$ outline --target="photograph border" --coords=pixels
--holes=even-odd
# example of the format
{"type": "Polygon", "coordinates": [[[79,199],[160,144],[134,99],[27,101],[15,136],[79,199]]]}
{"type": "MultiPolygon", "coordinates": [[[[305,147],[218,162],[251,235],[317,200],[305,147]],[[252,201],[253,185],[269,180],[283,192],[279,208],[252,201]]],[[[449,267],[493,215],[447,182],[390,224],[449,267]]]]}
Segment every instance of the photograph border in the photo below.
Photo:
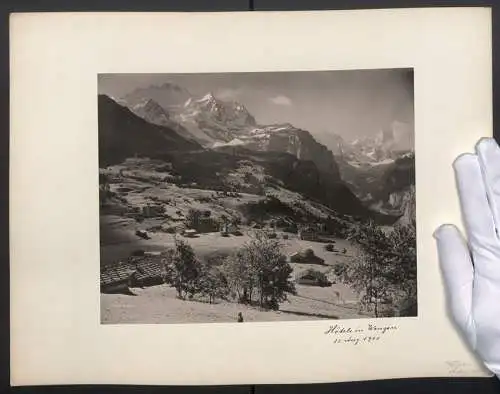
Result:
{"type": "MultiPolygon", "coordinates": [[[[106,233],[116,232],[117,239],[121,240],[107,242],[104,246],[101,233],[101,324],[199,324],[199,323],[231,323],[231,321],[218,321],[222,316],[214,316],[214,320],[207,319],[206,321],[182,321],[177,318],[176,321],[170,321],[172,318],[167,318],[168,313],[158,321],[159,296],[155,290],[149,290],[150,287],[164,285],[158,271],[165,260],[159,256],[147,257],[148,252],[159,253],[162,243],[158,238],[165,242],[164,251],[171,248],[173,240],[163,229],[155,230],[145,222],[154,222],[156,227],[165,227],[165,221],[169,222],[170,229],[183,225],[183,229],[186,221],[169,219],[174,214],[164,215],[161,212],[151,215],[151,213],[139,212],[139,208],[145,209],[145,204],[158,206],[159,203],[163,210],[166,208],[174,213],[175,209],[181,209],[181,205],[176,204],[178,208],[172,208],[169,188],[162,192],[158,189],[166,189],[158,183],[158,178],[151,178],[155,198],[152,197],[151,192],[143,192],[137,189],[138,183],[144,182],[144,186],[151,184],[151,182],[130,176],[123,176],[120,169],[120,178],[124,177],[125,184],[133,183],[130,186],[122,185],[129,190],[121,192],[119,187],[117,189],[113,184],[122,182],[117,180],[118,173],[113,175],[115,166],[127,168],[130,171],[142,171],[139,163],[135,168],[133,164],[126,161],[134,156],[130,151],[128,158],[122,161],[114,156],[125,157],[118,148],[115,133],[120,133],[113,127],[113,119],[110,118],[115,112],[109,112],[116,107],[116,116],[125,117],[125,111],[117,111],[122,106],[131,112],[127,115],[134,118],[136,117],[144,119],[148,124],[156,125],[147,129],[152,133],[161,130],[156,126],[166,127],[165,131],[170,134],[173,131],[181,137],[179,143],[186,139],[202,144],[205,150],[212,151],[209,141],[228,142],[225,134],[218,134],[219,126],[226,126],[234,138],[246,139],[252,146],[250,152],[266,152],[265,157],[271,160],[270,165],[273,163],[269,149],[256,148],[253,144],[256,141],[249,136],[254,135],[255,131],[261,128],[263,134],[267,134],[270,137],[273,133],[281,133],[278,130],[272,131],[272,127],[286,126],[294,136],[300,137],[300,140],[307,145],[304,148],[309,158],[299,160],[318,162],[308,152],[309,148],[316,149],[323,148],[327,150],[327,153],[321,153],[324,160],[327,160],[329,154],[340,175],[339,179],[352,195],[352,198],[360,203],[359,208],[356,208],[360,215],[367,215],[370,210],[373,215],[384,214],[388,218],[391,216],[394,218],[394,224],[387,224],[390,227],[400,222],[395,212],[385,213],[369,206],[355,192],[355,185],[349,183],[349,179],[343,179],[343,165],[351,167],[353,171],[356,167],[337,150],[340,149],[349,157],[349,152],[354,152],[353,160],[359,159],[362,164],[373,163],[373,171],[381,164],[388,170],[396,168],[388,167],[387,159],[390,157],[395,165],[398,160],[409,153],[412,154],[411,170],[408,172],[409,179],[403,180],[399,174],[398,186],[402,183],[405,185],[402,189],[389,189],[405,195],[409,186],[415,187],[415,122],[414,67],[404,67],[404,68],[378,68],[361,70],[310,70],[310,71],[237,72],[237,71],[218,73],[196,72],[196,73],[108,73],[98,75],[99,106],[102,105],[105,123],[102,123],[103,130],[99,130],[99,140],[101,144],[105,140],[105,154],[99,150],[100,161],[103,160],[110,166],[99,164],[100,177],[109,171],[105,169],[112,166],[110,175],[112,180],[109,185],[113,190],[119,190],[111,195],[119,194],[114,200],[112,196],[109,200],[111,206],[121,210],[127,207],[127,212],[116,213],[114,209],[108,210],[106,215],[119,216],[133,222],[137,218],[136,223],[130,224],[123,223],[121,219],[111,218],[112,223],[102,224],[102,209],[107,210],[100,205],[101,232],[106,229],[106,233]],[[296,121],[301,117],[296,112],[291,119],[281,114],[281,119],[261,122],[259,111],[268,114],[266,116],[273,117],[272,108],[288,113],[292,107],[298,112],[302,111],[297,101],[304,104],[304,100],[292,79],[295,77],[300,78],[300,85],[309,92],[308,95],[317,96],[318,103],[325,111],[316,110],[315,121],[311,115],[303,114],[314,124],[297,124],[296,121]],[[203,104],[207,93],[214,94],[217,105],[222,106],[223,110],[229,110],[230,117],[234,105],[242,106],[246,117],[247,113],[256,123],[233,124],[224,125],[225,119],[221,120],[216,116],[212,120],[210,109],[203,104]],[[353,103],[353,93],[363,101],[362,108],[371,111],[371,118],[377,119],[380,118],[366,101],[369,94],[372,100],[381,100],[379,93],[385,101],[376,105],[380,108],[387,123],[378,120],[376,125],[367,125],[367,121],[358,122],[350,118],[364,116],[361,107],[356,111],[356,104],[353,103]],[[151,311],[151,316],[142,313],[140,318],[128,319],[125,311],[137,309],[138,305],[134,301],[138,301],[136,297],[131,298],[127,296],[136,295],[134,288],[148,289],[138,291],[142,293],[143,291],[150,295],[155,312],[151,311]],[[339,89],[343,94],[332,92],[333,101],[342,107],[345,106],[346,113],[349,111],[350,117],[344,115],[338,120],[330,114],[327,114],[329,107],[324,103],[330,100],[328,91],[318,85],[318,78],[326,82],[326,77],[334,80],[329,82],[332,90],[339,89]],[[185,130],[177,131],[177,126],[183,126],[186,121],[178,118],[186,112],[185,106],[196,113],[187,116],[194,122],[201,120],[199,116],[208,116],[209,123],[213,120],[217,123],[212,130],[208,127],[208,131],[200,124],[197,133],[189,132],[189,126],[185,130]],[[394,129],[395,122],[408,127],[398,134],[404,138],[409,138],[403,142],[404,146],[400,150],[395,150],[380,140],[381,133],[391,130],[394,133],[398,131],[394,129]],[[352,136],[346,132],[350,126],[345,126],[351,122],[358,124],[358,134],[361,129],[368,134],[359,135],[357,139],[361,138],[362,147],[357,149],[351,145],[352,136]],[[379,146],[382,158],[370,159],[364,152],[364,148],[369,148],[372,140],[376,149],[379,146]],[[134,262],[147,270],[150,267],[149,274],[140,274],[142,280],[134,280],[134,262]],[[144,243],[138,236],[136,240],[130,231],[141,228],[148,240],[153,238],[153,241],[144,243]],[[278,106],[272,101],[272,96],[283,97],[283,94],[290,102],[278,106]],[[155,105],[149,112],[138,112],[136,108],[143,108],[142,105],[150,100],[155,105]],[[123,199],[131,192],[141,200],[145,200],[140,203],[131,203],[123,199]],[[146,253],[145,257],[133,257],[129,254],[130,251],[144,250],[146,253]],[[103,307],[110,307],[111,321],[104,320],[103,307]],[[356,89],[365,89],[356,78],[357,76],[368,83],[368,87],[362,92],[356,89]],[[125,275],[125,266],[129,269],[129,286],[127,287],[123,275],[125,275]],[[167,121],[163,116],[160,122],[155,116],[158,116],[158,111],[170,117],[167,121]],[[251,97],[248,89],[261,97],[261,102],[251,97]],[[264,88],[262,92],[255,92],[255,86],[251,86],[255,83],[264,88]],[[120,222],[128,229],[123,232],[115,226],[120,222]],[[309,88],[316,85],[322,92],[316,94],[309,88]],[[326,135],[328,129],[336,139],[330,141],[326,135]],[[263,109],[262,100],[268,100],[268,109],[263,109]],[[105,107],[101,101],[106,95],[109,99],[105,107]],[[210,85],[200,89],[197,87],[197,81],[203,86],[207,84],[210,85]],[[345,94],[348,97],[347,102],[343,102],[342,95],[345,94]],[[403,105],[395,99],[396,96],[404,101],[403,105]],[[281,81],[277,84],[273,82],[274,77],[281,81]],[[330,120],[316,120],[326,116],[330,120]],[[119,320],[118,313],[123,316],[123,322],[119,320]],[[169,201],[162,200],[161,192],[169,201]],[[111,281],[114,274],[118,282],[111,281]],[[103,255],[103,250],[112,249],[103,255]],[[120,283],[120,290],[114,288],[120,283]],[[109,289],[105,291],[102,288],[105,285],[109,289]],[[321,126],[314,125],[317,122],[321,123],[321,126]],[[201,109],[202,115],[197,114],[201,109]],[[137,212],[129,210],[135,208],[137,212]],[[113,263],[109,255],[113,256],[113,263]],[[199,134],[206,135],[202,138],[199,134]],[[263,81],[267,81],[269,87],[263,81]],[[265,129],[271,128],[271,132],[265,129]],[[104,133],[101,141],[101,133],[104,133]],[[110,141],[114,141],[110,147],[110,141]],[[149,283],[141,285],[145,281],[149,283]],[[275,89],[270,88],[271,84],[275,89]],[[146,228],[151,227],[151,231],[146,228]],[[306,138],[301,137],[304,134],[306,138]],[[333,146],[342,143],[342,145],[333,146]],[[201,104],[197,104],[201,100],[201,104]]],[[[289,276],[289,281],[297,286],[302,284],[297,281],[297,275],[310,270],[327,273],[338,263],[353,261],[352,258],[342,256],[336,259],[329,253],[324,254],[323,250],[329,242],[327,238],[331,238],[333,243],[339,241],[350,250],[353,245],[357,249],[354,240],[349,240],[343,231],[339,232],[332,228],[330,232],[324,233],[324,239],[308,246],[307,241],[315,241],[308,239],[304,242],[300,241],[294,245],[286,245],[290,236],[292,240],[297,237],[281,227],[284,225],[266,229],[278,233],[277,239],[280,240],[283,248],[282,251],[288,262],[292,263],[293,273],[289,276]],[[328,260],[327,265],[303,262],[298,269],[291,259],[292,252],[300,252],[311,246],[315,252],[313,257],[319,256],[328,260]]],[[[337,304],[333,308],[334,312],[324,305],[319,308],[322,312],[309,311],[306,307],[288,309],[286,299],[279,302],[286,307],[280,311],[289,315],[288,318],[273,317],[273,310],[266,309],[272,317],[265,317],[259,312],[262,308],[226,298],[224,295],[217,296],[218,300],[232,305],[234,310],[239,304],[241,310],[247,311],[243,314],[252,316],[249,320],[246,316],[244,322],[261,322],[318,320],[325,319],[328,314],[332,315],[330,320],[382,318],[380,315],[371,317],[366,310],[363,317],[359,310],[356,317],[342,317],[357,314],[352,310],[355,304],[361,307],[361,301],[355,303],[353,298],[349,302],[350,306],[344,304],[344,297],[335,300],[333,294],[330,299],[326,291],[321,292],[320,299],[313,300],[319,305],[323,301],[337,304]],[[253,316],[254,314],[258,314],[262,319],[253,316]],[[300,317],[310,314],[310,318],[300,317]]],[[[353,218],[357,214],[327,205],[332,201],[324,199],[320,201],[311,196],[308,197],[307,191],[295,190],[290,182],[284,188],[289,190],[291,193],[305,196],[308,200],[318,202],[330,211],[334,218],[350,221],[350,226],[357,226],[353,218]]],[[[198,243],[186,237],[180,229],[176,232],[179,236],[177,239],[193,246],[197,261],[203,263],[206,254],[228,253],[229,238],[221,251],[206,245],[206,242],[198,243]]],[[[213,190],[203,182],[206,180],[199,176],[196,170],[193,172],[182,166],[188,176],[193,175],[196,182],[201,182],[202,186],[195,186],[192,188],[204,190],[204,193],[211,191],[217,194],[220,186],[222,188],[229,186],[223,182],[215,185],[213,190]]],[[[215,214],[210,216],[211,228],[213,224],[220,221],[220,211],[229,208],[222,203],[214,203],[214,201],[202,208],[196,207],[197,210],[206,209],[215,214]]],[[[302,221],[306,212],[296,213],[293,219],[295,226],[302,227],[315,226],[315,221],[305,223],[302,221]]],[[[206,229],[197,232],[197,237],[205,238],[210,235],[212,239],[219,231],[217,228],[206,229]]],[[[239,193],[255,194],[255,197],[260,196],[262,202],[265,198],[262,189],[260,192],[245,190],[245,185],[242,185],[243,189],[232,189],[239,193]]],[[[409,202],[412,210],[409,219],[414,224],[416,199],[414,193],[409,202]]],[[[150,158],[157,158],[146,164],[148,168],[154,165],[155,160],[163,160],[161,153],[154,150],[150,158]]],[[[353,297],[356,292],[358,299],[360,295],[352,286],[346,285],[349,290],[342,289],[346,283],[341,282],[340,292],[354,293],[350,297],[353,297]]],[[[191,309],[190,306],[204,310],[204,312],[212,314],[201,304],[185,302],[186,311],[191,309]]],[[[236,227],[245,233],[252,232],[250,223],[241,223],[236,227]]],[[[137,131],[129,130],[131,134],[127,134],[128,137],[138,141],[142,139],[137,131]]],[[[336,286],[338,276],[326,286],[326,290],[336,286]]],[[[418,312],[412,312],[403,316],[396,315],[397,317],[418,317],[418,312]]],[[[167,156],[172,154],[177,157],[179,153],[175,148],[166,152],[167,156]]],[[[327,218],[316,217],[316,223],[327,223],[327,218]]],[[[242,238],[234,238],[235,245],[243,246],[242,238]]],[[[318,172],[325,181],[328,175],[324,169],[318,172]]],[[[214,315],[220,315],[223,310],[214,306],[214,315]]],[[[179,303],[172,298],[172,293],[167,296],[170,303],[179,303]]],[[[386,200],[372,200],[371,205],[377,202],[388,203],[386,200]]],[[[264,224],[268,219],[251,219],[264,224]]],[[[183,197],[198,200],[189,193],[183,197]]],[[[139,156],[147,158],[148,154],[140,151],[139,156]]],[[[159,177],[167,174],[164,170],[157,173],[159,177]]],[[[181,189],[189,186],[185,182],[180,185],[181,189]]],[[[284,150],[276,150],[277,153],[291,153],[284,150]]],[[[181,152],[187,148],[182,144],[179,148],[181,152]]],[[[223,154],[228,151],[214,152],[214,154],[223,154]]],[[[284,203],[292,208],[290,200],[284,203]]],[[[234,311],[234,323],[238,314],[234,311]]],[[[265,190],[268,183],[261,184],[265,190]]],[[[415,259],[415,272],[418,264],[415,259]]],[[[99,116],[101,116],[101,107],[99,107],[99,116]]],[[[126,150],[131,147],[128,142],[126,150]]],[[[387,173],[386,169],[381,177],[387,173]]],[[[240,219],[246,215],[242,213],[240,219]]],[[[243,142],[242,148],[246,149],[243,142]]],[[[202,298],[207,298],[197,293],[202,298]]],[[[397,308],[397,303],[392,307],[397,308]]],[[[99,119],[99,127],[102,127],[99,119]]],[[[195,299],[201,301],[198,296],[195,299]]],[[[177,197],[182,200],[181,195],[177,197]]],[[[398,143],[395,139],[392,142],[398,143]]],[[[240,208],[245,204],[241,203],[240,208]]],[[[225,168],[220,168],[224,172],[225,168]]],[[[193,310],[190,315],[194,315],[193,310]]]]}

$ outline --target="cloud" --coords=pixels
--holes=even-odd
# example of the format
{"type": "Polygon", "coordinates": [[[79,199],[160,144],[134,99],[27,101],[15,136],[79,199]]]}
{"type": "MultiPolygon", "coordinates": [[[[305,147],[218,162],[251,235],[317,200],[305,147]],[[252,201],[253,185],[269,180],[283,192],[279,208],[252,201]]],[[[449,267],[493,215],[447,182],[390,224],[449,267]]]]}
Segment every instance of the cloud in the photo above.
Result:
{"type": "Polygon", "coordinates": [[[270,99],[271,102],[277,105],[290,106],[292,105],[292,101],[287,97],[283,95],[278,95],[278,96],[271,98],[270,99]]]}
{"type": "Polygon", "coordinates": [[[223,100],[228,100],[233,99],[233,100],[240,96],[241,92],[239,89],[224,88],[217,91],[216,94],[217,97],[223,100]]]}

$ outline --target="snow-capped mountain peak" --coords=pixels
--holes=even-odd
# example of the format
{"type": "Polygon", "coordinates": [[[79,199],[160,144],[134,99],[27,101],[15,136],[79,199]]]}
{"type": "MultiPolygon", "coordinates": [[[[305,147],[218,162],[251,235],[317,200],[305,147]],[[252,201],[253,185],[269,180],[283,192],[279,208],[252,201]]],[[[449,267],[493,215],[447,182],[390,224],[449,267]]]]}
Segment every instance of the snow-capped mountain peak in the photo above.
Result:
{"type": "Polygon", "coordinates": [[[414,149],[413,132],[411,125],[401,122],[394,121],[389,127],[381,129],[376,135],[356,138],[350,142],[345,142],[339,135],[335,138],[330,138],[330,142],[335,141],[337,146],[336,155],[341,157],[345,161],[355,166],[364,165],[374,165],[394,160],[407,153],[411,153],[414,149]]]}
{"type": "Polygon", "coordinates": [[[195,101],[196,106],[200,107],[203,109],[211,112],[221,119],[226,111],[225,105],[221,101],[217,100],[213,93],[209,92],[204,96],[202,98],[195,101]]]}
{"type": "Polygon", "coordinates": [[[168,124],[170,117],[169,113],[155,101],[151,99],[145,99],[130,107],[131,110],[137,115],[148,121],[148,122],[160,125],[164,125],[168,124]]]}
{"type": "Polygon", "coordinates": [[[217,102],[217,100],[212,92],[208,92],[208,93],[201,98],[202,99],[196,100],[200,103],[213,103],[217,102]]]}
{"type": "Polygon", "coordinates": [[[144,100],[134,105],[133,106],[134,109],[142,109],[140,108],[147,110],[155,110],[165,112],[165,110],[155,101],[151,99],[144,99],[144,100]]]}
{"type": "Polygon", "coordinates": [[[243,104],[235,101],[224,101],[217,98],[213,92],[209,92],[200,98],[190,98],[185,102],[182,114],[182,120],[198,124],[204,131],[210,134],[215,133],[212,138],[228,142],[229,134],[238,134],[239,130],[245,129],[256,125],[256,121],[243,104]],[[221,131],[223,135],[221,139],[221,131]]]}

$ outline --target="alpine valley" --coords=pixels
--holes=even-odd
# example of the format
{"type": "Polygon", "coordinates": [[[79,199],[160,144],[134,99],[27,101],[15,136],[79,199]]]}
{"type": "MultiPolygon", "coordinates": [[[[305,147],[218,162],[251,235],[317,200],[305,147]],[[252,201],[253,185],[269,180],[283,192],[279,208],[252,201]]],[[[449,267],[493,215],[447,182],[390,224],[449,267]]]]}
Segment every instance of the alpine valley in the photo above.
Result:
{"type": "Polygon", "coordinates": [[[101,166],[115,164],[132,155],[145,156],[168,161],[184,183],[196,183],[205,187],[228,188],[235,191],[254,190],[257,182],[234,182],[234,173],[246,170],[250,174],[258,174],[258,170],[249,170],[249,166],[259,168],[265,176],[258,182],[258,189],[263,195],[275,192],[277,187],[301,194],[304,198],[313,200],[338,214],[374,219],[382,224],[389,224],[399,220],[406,222],[415,217],[415,206],[413,133],[397,122],[374,137],[347,142],[338,135],[331,133],[325,144],[319,143],[309,131],[298,128],[289,123],[260,125],[241,102],[219,100],[210,91],[202,97],[194,97],[184,88],[171,83],[137,89],[116,101],[104,95],[99,96],[99,117],[101,156],[101,166]]]}
{"type": "MultiPolygon", "coordinates": [[[[139,88],[117,99],[101,93],[98,98],[101,271],[101,306],[102,322],[123,323],[232,321],[243,310],[246,321],[373,317],[374,312],[360,309],[360,292],[342,281],[339,266],[352,264],[362,253],[361,246],[351,238],[370,221],[388,232],[398,223],[406,223],[415,221],[414,155],[411,129],[404,124],[395,123],[373,137],[349,141],[334,132],[318,133],[289,123],[263,124],[240,102],[220,99],[212,91],[196,96],[183,87],[170,83],[139,88]],[[266,312],[225,299],[214,304],[179,298],[174,287],[161,285],[164,272],[158,262],[178,245],[179,238],[189,244],[198,260],[206,263],[206,284],[217,279],[213,274],[219,266],[225,264],[263,231],[271,242],[278,242],[291,270],[290,278],[297,288],[277,310],[266,312]],[[131,294],[127,291],[111,295],[123,280],[136,281],[131,294]]],[[[240,282],[246,274],[234,271],[238,264],[229,264],[240,282]]],[[[184,264],[189,261],[189,253],[182,257],[184,264]]]]}

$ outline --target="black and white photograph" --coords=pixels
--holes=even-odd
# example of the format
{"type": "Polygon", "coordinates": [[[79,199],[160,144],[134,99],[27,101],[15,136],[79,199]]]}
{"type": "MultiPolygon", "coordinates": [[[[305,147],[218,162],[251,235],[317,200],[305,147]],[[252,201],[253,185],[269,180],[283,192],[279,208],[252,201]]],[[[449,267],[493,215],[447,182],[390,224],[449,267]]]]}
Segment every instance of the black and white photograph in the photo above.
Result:
{"type": "Polygon", "coordinates": [[[413,68],[230,73],[169,74],[98,74],[99,211],[100,229],[100,324],[240,323],[285,321],[363,319],[417,316],[417,278],[413,68]]]}

